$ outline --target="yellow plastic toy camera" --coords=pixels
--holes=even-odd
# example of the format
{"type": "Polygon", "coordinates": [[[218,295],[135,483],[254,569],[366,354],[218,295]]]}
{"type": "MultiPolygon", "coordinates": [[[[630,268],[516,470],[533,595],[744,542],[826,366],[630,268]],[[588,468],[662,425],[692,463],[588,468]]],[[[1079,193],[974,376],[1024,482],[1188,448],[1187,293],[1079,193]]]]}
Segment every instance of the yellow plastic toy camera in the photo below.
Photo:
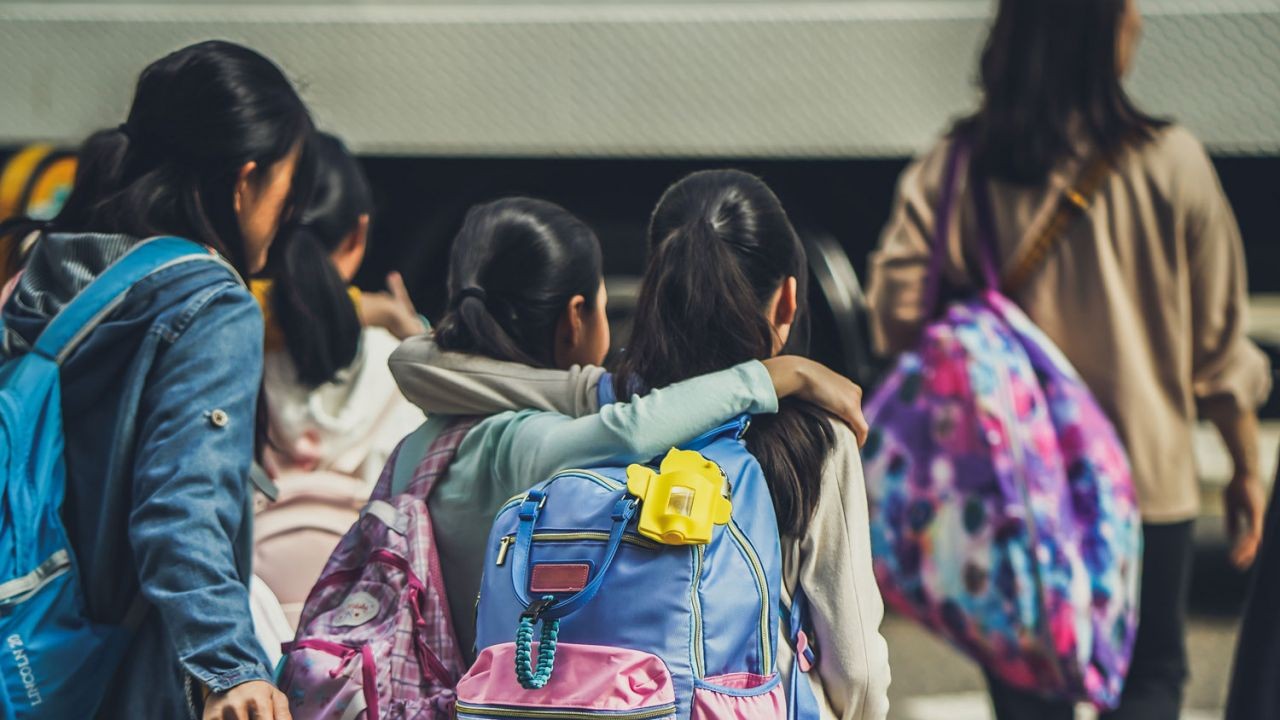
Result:
{"type": "Polygon", "coordinates": [[[641,535],[667,545],[697,545],[710,543],[714,526],[728,524],[732,509],[727,479],[719,466],[695,451],[684,451],[672,449],[663,460],[658,473],[643,465],[628,466],[628,492],[642,500],[638,529],[641,535]]]}

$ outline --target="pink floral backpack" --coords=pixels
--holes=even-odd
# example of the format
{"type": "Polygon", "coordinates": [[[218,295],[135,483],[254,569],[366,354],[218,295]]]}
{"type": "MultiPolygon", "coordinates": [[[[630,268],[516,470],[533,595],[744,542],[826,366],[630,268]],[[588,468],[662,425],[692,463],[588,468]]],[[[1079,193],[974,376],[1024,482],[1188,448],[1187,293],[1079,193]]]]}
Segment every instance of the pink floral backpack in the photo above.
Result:
{"type": "MultiPolygon", "coordinates": [[[[875,572],[886,603],[945,638],[1007,684],[1058,699],[1088,702],[1103,710],[1117,705],[1128,669],[1135,635],[1141,551],[1141,526],[1126,453],[1110,421],[1063,354],[1000,290],[986,181],[972,184],[977,213],[984,289],[966,299],[950,303],[924,328],[919,346],[904,354],[866,408],[873,430],[863,452],[872,513],[871,528],[875,572]]],[[[948,158],[926,295],[928,312],[936,309],[941,267],[966,142],[957,138],[948,158]]],[[[1066,204],[1087,205],[1088,191],[1069,193],[1063,209],[1033,247],[1026,268],[1040,262],[1073,211],[1066,204]]],[[[1106,163],[1096,161],[1079,187],[1099,182],[1106,163]]]]}
{"type": "Polygon", "coordinates": [[[304,605],[295,641],[287,644],[278,684],[287,697],[295,720],[442,720],[453,717],[454,686],[465,668],[454,633],[426,500],[435,484],[446,473],[464,437],[478,419],[456,419],[423,453],[425,426],[406,438],[392,455],[367,506],[334,551],[304,605]],[[412,472],[406,491],[393,497],[397,476],[412,472]]]}

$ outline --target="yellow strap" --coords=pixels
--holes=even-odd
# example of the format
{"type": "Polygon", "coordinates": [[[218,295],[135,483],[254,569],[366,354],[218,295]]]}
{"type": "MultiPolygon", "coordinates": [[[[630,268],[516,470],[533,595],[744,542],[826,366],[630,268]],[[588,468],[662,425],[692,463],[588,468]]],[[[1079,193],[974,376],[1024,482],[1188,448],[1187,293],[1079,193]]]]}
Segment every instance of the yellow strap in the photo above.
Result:
{"type": "Polygon", "coordinates": [[[1010,296],[1015,295],[1022,290],[1033,275],[1038,272],[1054,247],[1064,236],[1071,221],[1091,208],[1094,196],[1113,167],[1112,156],[1098,151],[1086,165],[1075,185],[1064,192],[1060,198],[1054,214],[1003,280],[1003,291],[1010,296]]]}

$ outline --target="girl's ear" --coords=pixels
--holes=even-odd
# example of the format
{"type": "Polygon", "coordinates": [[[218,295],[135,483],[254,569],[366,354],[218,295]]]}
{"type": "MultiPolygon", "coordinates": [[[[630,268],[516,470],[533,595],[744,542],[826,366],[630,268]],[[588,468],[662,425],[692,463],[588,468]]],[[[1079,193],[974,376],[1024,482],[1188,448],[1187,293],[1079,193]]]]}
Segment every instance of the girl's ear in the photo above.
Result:
{"type": "Polygon", "coordinates": [[[354,278],[363,262],[367,247],[368,232],[370,221],[369,214],[362,214],[359,218],[356,226],[330,255],[340,275],[348,282],[354,278]]]}
{"type": "Polygon", "coordinates": [[[576,354],[576,350],[582,343],[584,339],[584,317],[587,310],[586,298],[582,295],[575,295],[568,301],[557,325],[554,350],[558,366],[560,357],[571,357],[576,354]]]}
{"type": "Polygon", "coordinates": [[[790,275],[781,284],[778,289],[770,300],[767,315],[774,330],[775,339],[774,354],[779,353],[788,340],[798,309],[798,282],[796,277],[790,275]]]}
{"type": "Polygon", "coordinates": [[[773,313],[772,322],[776,325],[790,325],[794,323],[798,308],[798,282],[796,277],[790,276],[785,279],[780,287],[777,301],[773,313]]]}

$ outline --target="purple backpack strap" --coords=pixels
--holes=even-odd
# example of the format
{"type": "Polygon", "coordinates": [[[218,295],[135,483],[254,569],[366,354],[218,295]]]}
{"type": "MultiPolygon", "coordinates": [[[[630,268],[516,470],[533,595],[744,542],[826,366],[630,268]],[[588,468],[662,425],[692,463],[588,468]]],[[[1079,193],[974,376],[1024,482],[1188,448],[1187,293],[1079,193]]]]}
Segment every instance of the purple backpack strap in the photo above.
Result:
{"type": "Polygon", "coordinates": [[[448,425],[433,441],[417,465],[405,493],[425,499],[429,496],[437,481],[446,474],[467,434],[484,418],[480,416],[464,416],[453,419],[448,425]]]}
{"type": "Polygon", "coordinates": [[[942,278],[942,267],[946,252],[957,187],[959,179],[959,171],[962,159],[967,159],[969,147],[967,139],[958,136],[953,139],[947,157],[944,175],[944,182],[936,214],[930,261],[926,279],[924,302],[925,317],[931,317],[937,312],[942,278]]]}
{"type": "Polygon", "coordinates": [[[467,433],[482,420],[482,416],[461,416],[452,420],[425,450],[421,450],[423,443],[418,441],[425,428],[425,424],[403,439],[392,454],[369,499],[387,501],[392,497],[394,488],[400,486],[406,488],[403,492],[424,498],[428,496],[435,484],[447,471],[467,433]],[[400,465],[402,454],[405,462],[414,464],[404,466],[400,465]],[[408,475],[408,483],[403,482],[404,475],[408,475]],[[415,464],[414,457],[419,458],[415,464]]]}
{"type": "MultiPolygon", "coordinates": [[[[942,279],[942,270],[947,250],[947,243],[955,211],[961,167],[968,164],[971,149],[968,138],[957,135],[953,140],[949,150],[944,173],[944,183],[938,205],[924,300],[927,318],[934,316],[938,309],[942,279]]],[[[970,184],[973,189],[977,212],[979,240],[979,266],[985,287],[996,289],[1000,288],[994,230],[987,180],[970,175],[970,184]]]]}
{"type": "Polygon", "coordinates": [[[999,272],[998,252],[993,215],[993,208],[988,190],[989,180],[971,175],[970,180],[973,190],[976,208],[979,239],[979,261],[986,288],[999,291],[1001,287],[999,272]]]}

